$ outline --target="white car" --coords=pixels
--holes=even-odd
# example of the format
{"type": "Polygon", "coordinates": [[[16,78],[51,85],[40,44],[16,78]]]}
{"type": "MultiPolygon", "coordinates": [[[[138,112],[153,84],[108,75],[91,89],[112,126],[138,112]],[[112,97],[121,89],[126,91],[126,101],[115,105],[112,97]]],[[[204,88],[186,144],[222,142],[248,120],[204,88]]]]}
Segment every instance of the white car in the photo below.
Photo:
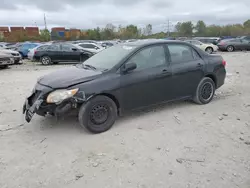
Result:
{"type": "Polygon", "coordinates": [[[34,55],[37,50],[42,50],[42,49],[47,47],[47,46],[51,44],[43,44],[41,45],[40,45],[32,49],[30,49],[27,55],[28,59],[33,61],[34,59],[33,60],[34,55]]]}
{"type": "Polygon", "coordinates": [[[90,52],[97,53],[105,49],[105,48],[100,45],[93,43],[80,43],[76,45],[80,46],[82,49],[89,51],[90,52]]]}
{"type": "Polygon", "coordinates": [[[218,46],[215,45],[211,43],[206,44],[208,43],[203,43],[197,40],[186,40],[185,42],[191,43],[192,44],[196,46],[206,52],[210,54],[214,53],[212,52],[217,52],[218,50],[218,46]]]}
{"type": "Polygon", "coordinates": [[[3,53],[10,55],[12,55],[12,56],[14,59],[14,63],[17,64],[21,64],[22,63],[21,59],[22,61],[22,57],[21,54],[17,51],[7,49],[3,48],[0,47],[0,52],[3,53]]]}

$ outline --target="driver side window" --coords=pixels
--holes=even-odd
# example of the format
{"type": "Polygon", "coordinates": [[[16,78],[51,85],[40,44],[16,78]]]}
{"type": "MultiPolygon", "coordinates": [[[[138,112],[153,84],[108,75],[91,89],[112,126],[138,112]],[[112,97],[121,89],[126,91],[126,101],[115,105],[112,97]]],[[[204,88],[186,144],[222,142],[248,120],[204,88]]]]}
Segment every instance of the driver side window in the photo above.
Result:
{"type": "Polygon", "coordinates": [[[140,51],[133,56],[127,63],[135,63],[137,66],[138,67],[134,70],[139,70],[156,67],[160,65],[162,65],[166,64],[166,60],[164,47],[161,45],[159,46],[153,46],[145,48],[140,51]]]}

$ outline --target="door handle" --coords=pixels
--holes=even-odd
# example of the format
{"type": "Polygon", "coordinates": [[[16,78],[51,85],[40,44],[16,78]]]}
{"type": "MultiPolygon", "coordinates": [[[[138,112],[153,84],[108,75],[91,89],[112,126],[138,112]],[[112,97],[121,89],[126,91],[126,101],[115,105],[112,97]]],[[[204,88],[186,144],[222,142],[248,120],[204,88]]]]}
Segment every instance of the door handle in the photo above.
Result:
{"type": "Polygon", "coordinates": [[[201,68],[199,67],[203,67],[203,64],[202,63],[198,63],[196,67],[201,68]]]}
{"type": "Polygon", "coordinates": [[[165,69],[163,71],[162,69],[162,74],[169,74],[169,71],[165,69]]]}

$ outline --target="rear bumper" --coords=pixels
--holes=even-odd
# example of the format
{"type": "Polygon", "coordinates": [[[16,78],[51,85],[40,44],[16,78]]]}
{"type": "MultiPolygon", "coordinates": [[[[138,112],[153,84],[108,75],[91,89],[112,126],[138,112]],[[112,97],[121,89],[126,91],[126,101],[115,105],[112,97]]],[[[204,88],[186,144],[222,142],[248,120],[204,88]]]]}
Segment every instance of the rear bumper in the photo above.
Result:
{"type": "Polygon", "coordinates": [[[216,89],[220,88],[223,84],[224,86],[226,75],[226,70],[223,66],[223,68],[218,69],[216,73],[217,82],[216,85],[216,89]]]}

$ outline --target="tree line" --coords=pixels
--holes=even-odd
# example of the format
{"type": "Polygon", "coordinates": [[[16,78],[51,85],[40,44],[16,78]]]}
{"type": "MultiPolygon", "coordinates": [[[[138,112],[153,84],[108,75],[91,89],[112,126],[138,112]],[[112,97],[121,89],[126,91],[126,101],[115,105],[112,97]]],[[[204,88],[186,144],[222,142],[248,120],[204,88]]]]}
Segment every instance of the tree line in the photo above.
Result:
{"type": "MultiPolygon", "coordinates": [[[[175,26],[174,31],[168,33],[164,31],[156,33],[153,33],[153,27],[151,24],[147,24],[144,28],[140,28],[135,25],[131,25],[123,26],[120,25],[117,27],[111,23],[106,25],[106,27],[102,28],[98,27],[94,29],[90,29],[83,31],[81,36],[72,36],[68,39],[58,37],[58,40],[108,40],[119,39],[123,40],[130,39],[138,39],[155,38],[178,37],[191,37],[195,36],[199,37],[212,37],[231,36],[235,36],[250,35],[250,19],[245,21],[245,22],[241,24],[219,25],[207,25],[204,21],[200,20],[194,25],[192,21],[182,22],[178,22],[175,26]]],[[[30,37],[26,35],[24,36],[20,36],[20,41],[29,41],[33,40],[42,41],[47,41],[51,40],[51,36],[49,30],[41,30],[39,36],[35,37],[30,37]]]]}
{"type": "Polygon", "coordinates": [[[152,32],[153,28],[151,24],[146,25],[144,28],[140,28],[135,25],[128,25],[124,27],[120,25],[117,27],[112,24],[108,24],[103,28],[98,27],[94,29],[89,29],[84,33],[87,33],[78,39],[87,40],[106,40],[119,39],[123,40],[130,39],[137,39],[156,38],[179,37],[195,37],[193,36],[202,37],[212,37],[233,36],[237,36],[250,35],[250,19],[245,21],[245,22],[241,24],[219,25],[207,25],[204,21],[200,20],[194,25],[191,21],[183,22],[178,22],[175,26],[174,31],[170,32],[163,31],[156,33],[152,32]]]}

